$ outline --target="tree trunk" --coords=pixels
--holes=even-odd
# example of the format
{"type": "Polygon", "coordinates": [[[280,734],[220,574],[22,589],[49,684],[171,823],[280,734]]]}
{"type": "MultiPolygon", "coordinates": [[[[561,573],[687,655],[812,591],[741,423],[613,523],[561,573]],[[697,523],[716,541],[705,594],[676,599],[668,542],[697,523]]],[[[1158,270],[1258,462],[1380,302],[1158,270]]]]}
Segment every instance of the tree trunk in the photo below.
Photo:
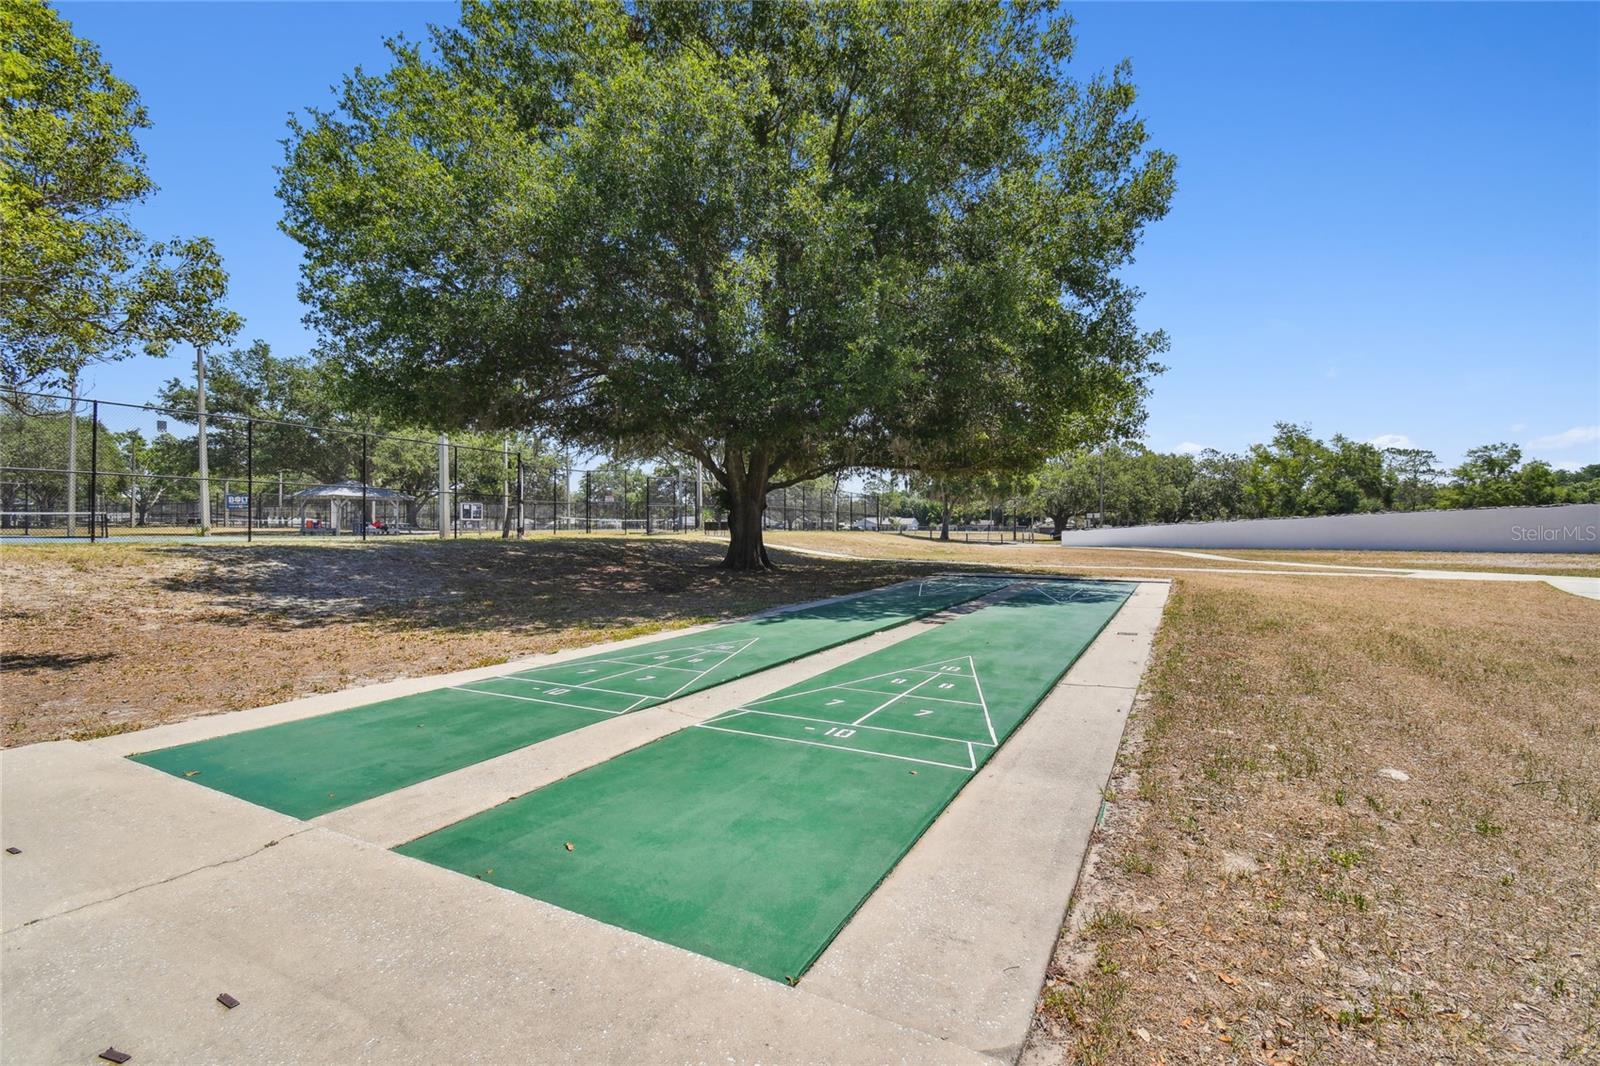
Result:
{"type": "Polygon", "coordinates": [[[729,531],[729,544],[723,567],[738,571],[765,571],[774,569],[763,542],[762,514],[765,508],[765,492],[750,492],[747,485],[740,485],[730,490],[729,531]]]}

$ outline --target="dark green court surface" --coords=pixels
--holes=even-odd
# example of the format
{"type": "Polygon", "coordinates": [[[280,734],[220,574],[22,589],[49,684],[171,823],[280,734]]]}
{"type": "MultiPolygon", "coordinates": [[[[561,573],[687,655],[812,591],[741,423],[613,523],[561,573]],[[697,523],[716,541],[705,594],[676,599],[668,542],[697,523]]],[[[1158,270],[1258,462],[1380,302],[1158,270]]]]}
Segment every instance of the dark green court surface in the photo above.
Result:
{"type": "Polygon", "coordinates": [[[900,584],[838,602],[747,621],[450,688],[432,690],[343,711],[132,756],[133,760],[295,817],[315,817],[617,715],[633,712],[895,626],[987,593],[1005,584],[1000,578],[939,577],[900,584]]]}
{"type": "Polygon", "coordinates": [[[1126,582],[1035,582],[1018,595],[618,757],[395,849],[407,854],[776,979],[796,981],[934,819],[1054,685],[1121,606],[1134,587],[1126,582]]]}

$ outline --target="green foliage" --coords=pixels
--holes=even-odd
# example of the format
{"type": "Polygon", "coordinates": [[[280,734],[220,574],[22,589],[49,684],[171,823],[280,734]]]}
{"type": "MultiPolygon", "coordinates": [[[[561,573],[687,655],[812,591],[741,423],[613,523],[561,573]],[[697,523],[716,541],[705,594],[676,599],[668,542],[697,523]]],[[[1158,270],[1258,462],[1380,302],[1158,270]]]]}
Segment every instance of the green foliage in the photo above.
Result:
{"type": "Polygon", "coordinates": [[[0,378],[11,385],[61,383],[89,362],[123,357],[138,351],[161,356],[177,341],[205,346],[225,340],[239,329],[238,317],[220,306],[228,279],[209,239],[191,238],[151,244],[127,219],[126,210],[153,192],[135,134],[151,124],[134,88],[116,78],[93,45],[72,35],[68,24],[40,0],[0,0],[0,18],[7,30],[0,57],[0,265],[0,378]]]}
{"type": "Polygon", "coordinates": [[[1306,427],[1280,422],[1271,442],[1253,445],[1244,457],[1207,450],[1196,456],[1154,453],[1134,444],[1071,454],[1046,463],[1030,503],[1040,513],[1052,518],[1057,528],[1092,523],[1104,483],[1105,523],[1118,525],[1237,518],[1288,517],[1441,508],[1600,502],[1600,463],[1572,472],[1555,470],[1541,460],[1523,463],[1520,448],[1506,443],[1473,448],[1441,488],[1437,455],[1425,449],[1380,449],[1339,435],[1324,443],[1306,427]]]}
{"type": "MultiPolygon", "coordinates": [[[[466,4],[459,29],[435,29],[427,47],[394,42],[392,70],[346,78],[335,107],[293,123],[280,189],[287,232],[306,248],[303,296],[360,398],[377,409],[455,426],[542,427],[563,439],[629,453],[682,452],[702,461],[732,498],[735,532],[749,531],[765,491],[850,467],[895,466],[948,477],[1025,470],[1060,450],[1140,425],[1146,381],[1166,338],[1136,328],[1137,292],[1117,278],[1148,223],[1164,214],[1173,188],[1173,159],[1148,147],[1126,68],[1079,84],[1061,75],[1073,47],[1068,23],[1032,0],[1006,5],[611,3],[584,5],[466,4]]],[[[759,566],[759,531],[736,561],[759,566]]]]}

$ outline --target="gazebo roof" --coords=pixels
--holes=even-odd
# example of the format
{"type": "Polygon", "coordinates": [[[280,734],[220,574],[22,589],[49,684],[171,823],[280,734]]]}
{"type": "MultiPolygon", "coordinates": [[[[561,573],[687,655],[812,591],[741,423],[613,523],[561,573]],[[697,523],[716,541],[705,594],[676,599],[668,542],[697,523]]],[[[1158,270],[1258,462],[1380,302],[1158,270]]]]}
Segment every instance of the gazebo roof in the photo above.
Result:
{"type": "Polygon", "coordinates": [[[368,501],[409,500],[414,498],[391,489],[349,481],[314,486],[295,493],[289,498],[299,503],[303,503],[321,500],[361,500],[364,496],[368,501]]]}

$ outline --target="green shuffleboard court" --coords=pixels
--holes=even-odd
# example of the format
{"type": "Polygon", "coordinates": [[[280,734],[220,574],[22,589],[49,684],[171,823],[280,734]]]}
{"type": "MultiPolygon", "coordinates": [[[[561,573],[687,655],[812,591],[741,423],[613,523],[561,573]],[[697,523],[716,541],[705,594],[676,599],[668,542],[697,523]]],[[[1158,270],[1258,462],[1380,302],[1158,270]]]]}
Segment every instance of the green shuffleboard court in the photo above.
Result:
{"type": "Polygon", "coordinates": [[[614,716],[640,710],[880,631],[986,594],[1006,584],[999,578],[951,576],[899,584],[833,603],[755,619],[463,685],[427,691],[315,717],[135,755],[133,760],[295,817],[312,818],[614,716]]]}
{"type": "Polygon", "coordinates": [[[767,976],[794,983],[805,972],[869,895],[968,781],[1037,705],[1132,593],[1130,583],[1038,581],[982,609],[405,844],[395,850],[767,976]]]}

